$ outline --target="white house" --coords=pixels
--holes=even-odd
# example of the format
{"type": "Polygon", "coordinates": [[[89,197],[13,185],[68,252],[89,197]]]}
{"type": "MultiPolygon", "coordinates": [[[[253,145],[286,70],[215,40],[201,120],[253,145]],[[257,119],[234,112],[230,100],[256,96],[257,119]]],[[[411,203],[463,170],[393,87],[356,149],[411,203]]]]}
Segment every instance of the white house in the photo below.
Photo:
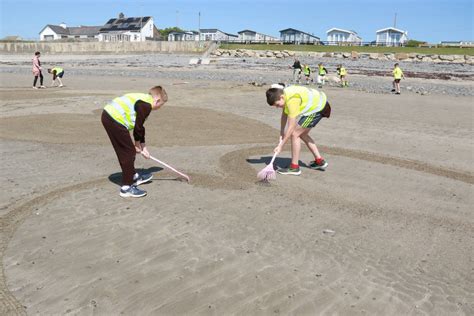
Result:
{"type": "Polygon", "coordinates": [[[377,45],[388,46],[400,46],[405,44],[408,40],[407,32],[402,30],[397,29],[393,27],[389,27],[376,31],[376,43],[377,45]]]}
{"type": "Polygon", "coordinates": [[[327,31],[327,41],[329,45],[361,45],[362,41],[362,38],[355,31],[351,30],[346,30],[338,28],[332,28],[327,31]]]}
{"type": "Polygon", "coordinates": [[[199,41],[199,32],[195,31],[185,31],[183,32],[170,32],[168,36],[168,41],[199,41]]]}
{"type": "Polygon", "coordinates": [[[118,18],[110,19],[99,31],[99,41],[112,42],[123,42],[128,41],[133,42],[140,41],[144,41],[148,38],[153,38],[155,33],[155,28],[153,18],[149,16],[143,17],[131,17],[127,18],[121,13],[118,18]]]}
{"type": "Polygon", "coordinates": [[[64,39],[98,39],[101,26],[89,26],[69,27],[68,28],[66,24],[62,23],[59,25],[53,25],[49,24],[44,27],[39,34],[41,41],[55,40],[64,39]]]}
{"type": "Polygon", "coordinates": [[[238,36],[236,35],[224,32],[217,29],[200,29],[200,32],[201,40],[206,41],[236,41],[238,40],[238,36]]]}
{"type": "Polygon", "coordinates": [[[441,46],[454,47],[474,47],[474,41],[441,41],[440,44],[441,46]]]}
{"type": "Polygon", "coordinates": [[[268,35],[250,30],[243,30],[239,32],[238,33],[238,39],[239,41],[250,42],[266,42],[279,41],[279,38],[268,35]]]}
{"type": "Polygon", "coordinates": [[[287,28],[289,29],[280,30],[280,40],[285,43],[304,44],[316,44],[320,43],[320,38],[311,34],[297,30],[292,28],[287,28]]]}

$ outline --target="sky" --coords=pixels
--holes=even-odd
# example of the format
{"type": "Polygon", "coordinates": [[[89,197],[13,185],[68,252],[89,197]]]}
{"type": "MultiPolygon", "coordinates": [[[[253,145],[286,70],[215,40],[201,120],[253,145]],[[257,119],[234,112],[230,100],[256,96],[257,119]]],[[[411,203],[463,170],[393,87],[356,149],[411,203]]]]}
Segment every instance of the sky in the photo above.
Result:
{"type": "Polygon", "coordinates": [[[122,12],[128,17],[139,16],[152,16],[158,29],[176,26],[186,30],[197,30],[199,23],[199,12],[201,12],[200,28],[216,28],[228,33],[237,34],[240,30],[249,29],[269,35],[279,36],[279,29],[294,28],[317,36],[326,41],[326,31],[332,27],[354,30],[367,42],[375,40],[375,32],[380,29],[394,25],[394,18],[396,13],[396,28],[408,31],[408,38],[433,43],[451,40],[474,40],[474,13],[473,0],[394,0],[390,1],[358,0],[201,0],[63,0],[0,0],[0,39],[9,35],[18,35],[26,39],[39,39],[39,33],[46,24],[59,24],[64,21],[68,26],[91,25],[102,25],[122,12]]]}

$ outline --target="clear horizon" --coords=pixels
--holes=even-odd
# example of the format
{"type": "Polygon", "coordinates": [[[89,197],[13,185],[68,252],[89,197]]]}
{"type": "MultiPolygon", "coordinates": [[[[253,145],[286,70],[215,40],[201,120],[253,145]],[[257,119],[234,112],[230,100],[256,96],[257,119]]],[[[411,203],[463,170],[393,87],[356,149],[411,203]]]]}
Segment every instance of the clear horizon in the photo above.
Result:
{"type": "Polygon", "coordinates": [[[1,0],[1,13],[0,38],[7,36],[18,35],[25,39],[39,39],[39,32],[48,24],[58,25],[64,21],[68,26],[93,25],[104,25],[108,19],[116,17],[121,11],[127,16],[152,16],[158,29],[177,26],[186,30],[198,30],[198,15],[201,11],[201,28],[216,28],[228,33],[236,34],[240,30],[248,29],[274,36],[279,36],[279,31],[286,28],[294,28],[317,36],[326,41],[326,31],[334,27],[354,30],[362,37],[364,42],[375,40],[375,32],[380,29],[393,26],[395,14],[397,15],[397,28],[407,31],[409,39],[413,39],[435,43],[442,41],[474,40],[473,4],[471,0],[435,1],[422,0],[415,3],[407,0],[401,0],[397,2],[387,1],[339,1],[335,3],[326,0],[318,1],[293,1],[290,5],[287,1],[275,0],[252,1],[246,0],[239,1],[217,0],[202,1],[180,0],[176,1],[126,0],[83,0],[60,1],[54,0],[34,1],[28,0],[1,0]]]}

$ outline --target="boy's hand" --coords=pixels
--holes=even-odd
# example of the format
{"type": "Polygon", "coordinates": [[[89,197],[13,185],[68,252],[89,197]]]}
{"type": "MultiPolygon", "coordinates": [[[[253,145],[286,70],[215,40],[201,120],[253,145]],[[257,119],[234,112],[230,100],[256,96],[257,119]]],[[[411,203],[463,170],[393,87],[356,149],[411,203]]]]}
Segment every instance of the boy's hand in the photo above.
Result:
{"type": "Polygon", "coordinates": [[[275,146],[274,152],[275,154],[279,154],[282,150],[282,145],[280,141],[280,143],[276,148],[275,146]]]}
{"type": "Polygon", "coordinates": [[[148,159],[150,158],[150,154],[147,149],[146,147],[143,147],[141,151],[141,155],[142,154],[144,158],[148,159]]]}

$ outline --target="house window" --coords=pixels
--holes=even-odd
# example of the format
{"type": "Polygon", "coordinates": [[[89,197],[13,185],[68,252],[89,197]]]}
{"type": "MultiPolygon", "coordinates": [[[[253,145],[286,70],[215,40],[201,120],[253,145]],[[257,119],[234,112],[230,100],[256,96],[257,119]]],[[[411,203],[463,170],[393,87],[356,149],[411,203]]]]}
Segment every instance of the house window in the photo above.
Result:
{"type": "Polygon", "coordinates": [[[65,35],[62,35],[61,38],[64,39],[69,38],[65,35]]]}
{"type": "Polygon", "coordinates": [[[45,35],[44,38],[44,40],[53,40],[54,39],[54,35],[45,35]]]}

